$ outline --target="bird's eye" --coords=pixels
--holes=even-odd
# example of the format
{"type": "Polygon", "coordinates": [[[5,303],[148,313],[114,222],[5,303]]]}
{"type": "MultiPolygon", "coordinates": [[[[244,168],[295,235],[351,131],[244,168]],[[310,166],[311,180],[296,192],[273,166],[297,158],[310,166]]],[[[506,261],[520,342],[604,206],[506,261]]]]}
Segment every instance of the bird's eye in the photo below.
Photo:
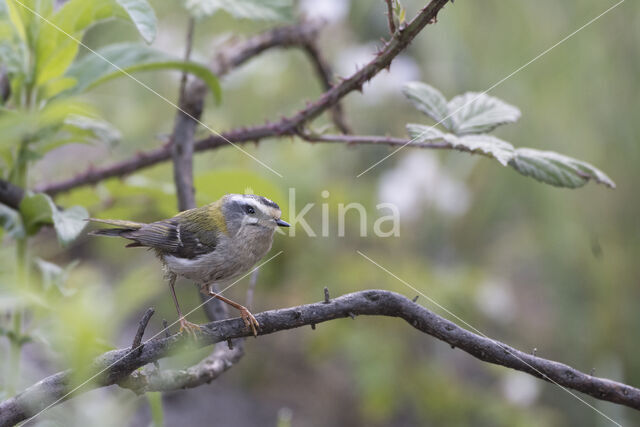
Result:
{"type": "Polygon", "coordinates": [[[253,207],[248,205],[245,208],[246,213],[249,214],[255,214],[255,211],[253,207]]]}

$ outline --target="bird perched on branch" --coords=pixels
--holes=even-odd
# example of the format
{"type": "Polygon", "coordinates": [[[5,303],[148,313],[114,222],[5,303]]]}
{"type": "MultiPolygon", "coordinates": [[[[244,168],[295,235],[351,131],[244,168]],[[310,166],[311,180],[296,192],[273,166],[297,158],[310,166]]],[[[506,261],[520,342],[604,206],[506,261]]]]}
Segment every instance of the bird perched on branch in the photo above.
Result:
{"type": "Polygon", "coordinates": [[[192,334],[201,327],[186,320],[181,311],[174,289],[176,277],[181,276],[199,283],[202,292],[218,299],[239,310],[244,323],[256,336],[260,324],[247,308],[214,292],[211,287],[215,283],[229,283],[243,275],[271,249],[275,228],[290,226],[280,218],[281,211],[278,205],[265,197],[247,194],[229,194],[208,205],[182,212],[171,218],[147,224],[120,220],[89,219],[92,221],[117,227],[95,230],[89,234],[124,238],[133,241],[126,247],[147,247],[154,250],[163,263],[167,272],[169,284],[179,317],[180,329],[192,334]]]}

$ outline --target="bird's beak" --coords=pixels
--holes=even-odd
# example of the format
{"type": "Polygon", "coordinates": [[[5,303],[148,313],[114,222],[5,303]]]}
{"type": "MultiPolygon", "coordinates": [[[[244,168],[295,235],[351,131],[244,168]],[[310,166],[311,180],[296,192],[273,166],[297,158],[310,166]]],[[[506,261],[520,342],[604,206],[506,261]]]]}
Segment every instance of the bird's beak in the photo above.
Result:
{"type": "Polygon", "coordinates": [[[283,227],[290,227],[290,224],[286,222],[281,219],[277,219],[276,222],[277,225],[283,227]]]}

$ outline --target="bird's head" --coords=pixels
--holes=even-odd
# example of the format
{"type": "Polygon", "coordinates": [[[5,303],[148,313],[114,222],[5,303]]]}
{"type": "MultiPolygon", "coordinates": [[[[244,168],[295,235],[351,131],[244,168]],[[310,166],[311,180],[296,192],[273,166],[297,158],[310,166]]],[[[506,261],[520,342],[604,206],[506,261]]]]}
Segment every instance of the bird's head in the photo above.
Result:
{"type": "Polygon", "coordinates": [[[284,227],[289,227],[290,225],[281,219],[281,211],[278,205],[274,202],[264,197],[250,194],[227,194],[222,199],[221,210],[225,220],[227,227],[230,231],[238,230],[246,226],[260,228],[273,231],[279,226],[284,227]]]}

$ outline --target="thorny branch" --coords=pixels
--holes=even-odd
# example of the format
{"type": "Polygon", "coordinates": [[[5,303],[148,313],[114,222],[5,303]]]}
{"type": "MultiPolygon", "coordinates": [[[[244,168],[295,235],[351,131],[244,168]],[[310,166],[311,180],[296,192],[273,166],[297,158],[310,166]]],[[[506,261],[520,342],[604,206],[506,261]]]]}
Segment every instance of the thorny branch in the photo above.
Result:
{"type": "MultiPolygon", "coordinates": [[[[330,320],[365,315],[389,316],[403,319],[414,328],[462,350],[480,360],[518,370],[567,388],[587,394],[595,398],[619,404],[640,410],[640,389],[618,382],[589,375],[567,365],[520,351],[501,342],[475,334],[436,314],[400,294],[383,290],[366,290],[311,304],[263,312],[255,315],[261,325],[260,336],[308,325],[317,325],[330,320]]],[[[198,376],[205,371],[188,369],[156,377],[141,373],[130,375],[137,369],[172,354],[189,343],[200,347],[251,335],[240,318],[212,322],[203,326],[195,343],[187,338],[178,334],[147,341],[139,352],[133,352],[128,348],[107,352],[95,360],[93,367],[97,373],[106,368],[92,384],[76,391],[72,396],[96,387],[102,387],[118,383],[137,391],[164,390],[187,387],[194,383],[201,383],[198,376]]],[[[0,403],[0,426],[12,425],[25,419],[66,396],[72,372],[64,371],[45,378],[14,397],[0,403]]],[[[224,371],[224,362],[219,362],[222,366],[208,370],[211,380],[224,371]]]]}
{"type": "MultiPolygon", "coordinates": [[[[364,84],[381,71],[388,68],[395,57],[406,48],[409,44],[426,25],[434,22],[438,13],[449,0],[432,0],[411,22],[402,24],[390,39],[369,63],[325,92],[316,100],[292,116],[282,118],[279,122],[232,130],[219,135],[211,135],[195,143],[194,152],[218,148],[229,144],[227,140],[238,144],[270,138],[297,135],[307,123],[338,104],[346,95],[354,91],[361,91],[364,84]]],[[[37,191],[46,192],[52,195],[81,186],[94,184],[110,177],[120,177],[167,160],[171,158],[171,148],[169,144],[156,149],[141,153],[131,159],[100,168],[91,168],[70,179],[37,187],[37,191]]],[[[265,49],[259,44],[255,49],[259,52],[265,49]]],[[[247,54],[239,55],[239,59],[247,60],[247,54]]],[[[273,46],[289,46],[282,43],[273,46]]]]}

